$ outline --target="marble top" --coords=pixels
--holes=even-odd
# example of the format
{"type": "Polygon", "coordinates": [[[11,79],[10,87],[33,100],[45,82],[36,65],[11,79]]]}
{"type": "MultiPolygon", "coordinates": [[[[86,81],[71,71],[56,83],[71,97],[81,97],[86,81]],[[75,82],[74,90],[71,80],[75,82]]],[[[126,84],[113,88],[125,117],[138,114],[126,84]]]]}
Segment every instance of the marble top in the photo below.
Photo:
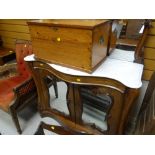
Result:
{"type": "Polygon", "coordinates": [[[125,61],[133,62],[135,58],[134,57],[135,51],[130,51],[119,49],[114,49],[110,55],[109,58],[114,59],[125,61]]]}
{"type": "MultiPolygon", "coordinates": [[[[142,85],[141,76],[142,78],[143,69],[143,65],[141,64],[134,63],[132,62],[115,59],[114,59],[107,57],[103,62],[95,71],[91,73],[87,73],[82,71],[80,71],[66,67],[50,63],[48,63],[49,65],[60,72],[71,75],[82,76],[102,77],[104,77],[116,80],[120,82],[126,86],[130,88],[140,88],[142,85]]],[[[35,61],[35,59],[34,54],[24,58],[25,61],[35,61]]]]}

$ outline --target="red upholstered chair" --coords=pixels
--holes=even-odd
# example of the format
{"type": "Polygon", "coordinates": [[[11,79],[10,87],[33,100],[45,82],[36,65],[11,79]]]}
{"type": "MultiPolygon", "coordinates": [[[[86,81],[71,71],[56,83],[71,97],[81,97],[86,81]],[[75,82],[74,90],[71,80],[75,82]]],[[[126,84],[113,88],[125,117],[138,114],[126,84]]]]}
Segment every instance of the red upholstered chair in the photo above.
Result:
{"type": "MultiPolygon", "coordinates": [[[[0,108],[6,112],[10,113],[15,124],[18,132],[21,134],[22,132],[19,123],[17,115],[17,112],[29,103],[31,103],[34,101],[33,100],[37,99],[37,92],[35,84],[31,76],[31,73],[28,68],[24,60],[24,57],[28,55],[32,54],[32,46],[30,42],[28,41],[18,40],[16,43],[16,49],[15,47],[17,66],[17,73],[15,76],[7,78],[0,80],[0,108]]],[[[55,91],[56,93],[56,98],[57,96],[57,87],[56,82],[55,82],[51,80],[51,83],[54,84],[55,91]]]]}

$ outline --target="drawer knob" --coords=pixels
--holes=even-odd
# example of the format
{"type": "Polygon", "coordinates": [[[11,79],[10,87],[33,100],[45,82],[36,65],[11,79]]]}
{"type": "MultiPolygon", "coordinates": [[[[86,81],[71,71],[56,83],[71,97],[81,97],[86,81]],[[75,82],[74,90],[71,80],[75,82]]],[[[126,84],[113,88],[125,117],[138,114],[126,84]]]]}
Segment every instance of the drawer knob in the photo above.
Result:
{"type": "Polygon", "coordinates": [[[57,41],[60,42],[61,40],[61,38],[59,37],[57,37],[57,41]]]}

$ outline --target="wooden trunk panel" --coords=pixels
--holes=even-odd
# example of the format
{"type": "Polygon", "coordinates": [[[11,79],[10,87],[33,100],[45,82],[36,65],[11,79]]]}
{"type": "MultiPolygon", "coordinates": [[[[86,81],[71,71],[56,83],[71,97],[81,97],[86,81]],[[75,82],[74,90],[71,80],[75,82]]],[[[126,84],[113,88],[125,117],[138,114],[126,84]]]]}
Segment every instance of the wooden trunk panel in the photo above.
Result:
{"type": "Polygon", "coordinates": [[[88,20],[90,19],[86,20],[88,19],[44,19],[42,20],[33,20],[28,22],[29,25],[33,25],[46,26],[63,27],[68,28],[73,28],[84,29],[88,29],[92,30],[95,27],[108,21],[109,20],[98,19],[94,19],[88,20]]]}
{"type": "Polygon", "coordinates": [[[60,28],[56,27],[40,26],[30,26],[31,37],[33,38],[49,40],[57,42],[57,38],[60,38],[61,41],[59,42],[66,42],[64,41],[73,42],[90,43],[92,43],[92,31],[88,30],[75,29],[71,28],[60,28]]]}
{"type": "Polygon", "coordinates": [[[92,67],[94,67],[100,62],[107,56],[107,51],[108,43],[109,35],[110,23],[108,22],[103,25],[96,27],[93,32],[93,43],[92,47],[93,45],[92,50],[92,67]]]}
{"type": "Polygon", "coordinates": [[[60,43],[54,43],[54,44],[49,41],[46,40],[32,39],[32,43],[34,48],[34,52],[37,58],[39,58],[44,59],[53,63],[59,64],[65,66],[72,66],[75,68],[87,71],[88,72],[90,72],[91,68],[90,50],[86,47],[89,47],[89,45],[85,44],[70,43],[66,42],[60,43]],[[78,49],[77,47],[78,45],[78,49]]]}
{"type": "Polygon", "coordinates": [[[34,52],[37,57],[43,59],[50,61],[50,62],[74,68],[88,72],[92,72],[99,63],[106,57],[107,53],[109,35],[110,23],[106,20],[79,20],[47,20],[42,20],[38,22],[28,22],[29,26],[34,52]],[[104,37],[104,42],[100,44],[100,38],[104,37]],[[42,21],[46,21],[45,23],[42,21]]]}

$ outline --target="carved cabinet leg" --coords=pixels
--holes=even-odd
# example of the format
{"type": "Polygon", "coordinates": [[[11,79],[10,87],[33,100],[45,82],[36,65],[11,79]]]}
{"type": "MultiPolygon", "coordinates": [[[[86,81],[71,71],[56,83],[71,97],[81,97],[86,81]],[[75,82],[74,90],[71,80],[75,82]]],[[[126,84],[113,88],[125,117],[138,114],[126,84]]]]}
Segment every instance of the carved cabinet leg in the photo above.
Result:
{"type": "Polygon", "coordinates": [[[135,102],[139,94],[139,89],[127,89],[125,95],[124,93],[124,98],[123,100],[124,104],[121,120],[120,122],[119,133],[125,132],[125,128],[127,127],[128,119],[129,114],[133,106],[136,102],[135,102]]]}
{"type": "Polygon", "coordinates": [[[67,83],[67,92],[66,96],[67,104],[70,115],[71,120],[74,122],[75,122],[75,112],[74,97],[74,88],[73,84],[69,83],[67,83]]]}
{"type": "Polygon", "coordinates": [[[108,129],[106,133],[109,134],[118,134],[119,126],[122,113],[123,107],[123,101],[122,97],[123,97],[121,93],[119,92],[114,91],[112,92],[113,100],[113,104],[109,112],[107,117],[107,121],[108,129]]]}
{"type": "Polygon", "coordinates": [[[70,114],[71,119],[76,123],[81,124],[82,122],[82,116],[83,108],[81,100],[80,91],[80,86],[78,85],[68,83],[67,85],[68,87],[67,94],[66,98],[67,96],[67,103],[70,114]]]}
{"type": "Polygon", "coordinates": [[[75,110],[76,123],[81,124],[82,124],[82,119],[83,107],[81,99],[80,90],[80,86],[78,85],[74,85],[74,96],[75,110]]]}

